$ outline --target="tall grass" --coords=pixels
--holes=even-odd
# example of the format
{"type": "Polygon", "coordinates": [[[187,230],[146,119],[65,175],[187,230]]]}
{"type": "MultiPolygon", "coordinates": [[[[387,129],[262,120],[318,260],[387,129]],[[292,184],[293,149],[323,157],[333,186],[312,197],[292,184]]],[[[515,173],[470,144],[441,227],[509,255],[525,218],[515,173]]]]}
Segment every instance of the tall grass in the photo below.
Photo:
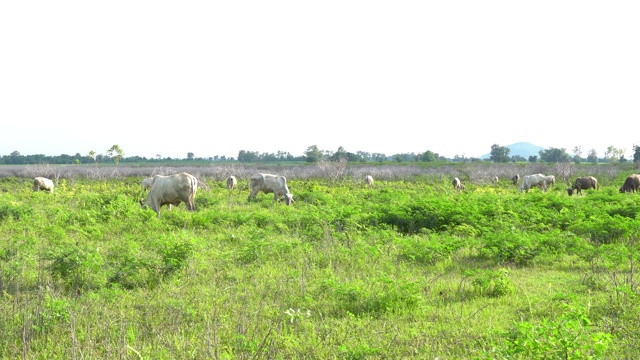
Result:
{"type": "Polygon", "coordinates": [[[32,191],[30,179],[12,176],[0,179],[0,358],[151,358],[155,359],[310,358],[368,359],[373,358],[638,358],[640,335],[637,264],[639,256],[639,195],[618,193],[620,173],[605,182],[604,188],[570,198],[562,181],[545,193],[536,189],[524,194],[505,180],[495,185],[461,176],[467,186],[464,192],[453,191],[448,172],[464,170],[458,167],[439,174],[401,173],[409,168],[400,168],[397,175],[375,176],[375,186],[367,188],[358,173],[336,177],[313,177],[289,169],[289,186],[297,202],[288,207],[265,194],[248,203],[247,178],[239,176],[239,189],[226,191],[222,173],[215,176],[200,168],[199,179],[206,185],[196,194],[196,211],[188,212],[182,204],[156,218],[153,211],[141,208],[138,201],[146,195],[138,184],[147,175],[110,177],[59,177],[54,194],[32,191]]]}

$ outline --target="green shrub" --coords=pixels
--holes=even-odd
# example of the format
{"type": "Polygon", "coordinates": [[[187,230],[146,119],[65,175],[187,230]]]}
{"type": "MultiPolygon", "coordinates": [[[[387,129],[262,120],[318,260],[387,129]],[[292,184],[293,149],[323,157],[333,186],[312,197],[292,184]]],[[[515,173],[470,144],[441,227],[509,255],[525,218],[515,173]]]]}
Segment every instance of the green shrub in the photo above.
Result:
{"type": "Polygon", "coordinates": [[[591,321],[588,316],[588,309],[583,306],[574,304],[566,304],[564,311],[558,318],[544,318],[540,321],[534,322],[523,321],[514,323],[513,328],[503,334],[505,342],[502,350],[506,358],[546,359],[603,359],[613,340],[611,334],[591,331],[591,321]]]}

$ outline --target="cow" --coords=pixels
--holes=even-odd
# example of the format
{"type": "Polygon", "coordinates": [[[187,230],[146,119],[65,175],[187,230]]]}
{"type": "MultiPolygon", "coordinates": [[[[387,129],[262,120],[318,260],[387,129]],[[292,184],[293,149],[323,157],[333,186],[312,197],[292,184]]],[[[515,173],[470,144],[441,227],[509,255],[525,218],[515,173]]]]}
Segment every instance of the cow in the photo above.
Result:
{"type": "Polygon", "coordinates": [[[142,179],[141,186],[143,190],[147,190],[150,189],[153,183],[154,178],[152,177],[142,179]]]}
{"type": "Polygon", "coordinates": [[[187,210],[191,211],[195,210],[194,200],[198,186],[198,181],[193,175],[186,173],[181,173],[167,176],[159,175],[155,175],[150,189],[145,201],[140,201],[142,206],[149,206],[157,213],[157,217],[160,218],[160,208],[164,205],[172,205],[176,206],[183,202],[186,204],[187,210]]]}
{"type": "Polygon", "coordinates": [[[520,187],[520,192],[524,191],[528,192],[531,187],[537,186],[541,189],[543,189],[546,193],[547,189],[547,176],[540,174],[534,174],[528,175],[523,177],[520,187]]]}
{"type": "Polygon", "coordinates": [[[44,177],[35,177],[34,180],[33,186],[33,190],[34,192],[42,190],[51,192],[52,194],[54,189],[54,184],[52,180],[44,177]]]}
{"type": "Polygon", "coordinates": [[[454,189],[459,190],[464,190],[464,186],[459,179],[460,178],[455,177],[452,182],[454,189]]]}
{"type": "Polygon", "coordinates": [[[626,179],[623,185],[619,190],[621,193],[626,192],[635,192],[639,190],[640,186],[640,175],[636,174],[630,174],[626,179]]]}
{"type": "Polygon", "coordinates": [[[567,189],[568,195],[571,196],[574,191],[578,194],[582,194],[582,189],[588,190],[592,188],[596,190],[598,189],[598,182],[596,178],[592,176],[588,176],[584,177],[579,177],[575,180],[573,185],[567,189]]]}
{"type": "Polygon", "coordinates": [[[278,200],[281,195],[284,196],[286,205],[289,205],[294,202],[293,197],[288,188],[286,179],[284,176],[262,173],[258,173],[251,176],[250,183],[251,190],[248,199],[250,201],[261,191],[266,194],[270,193],[274,193],[274,200],[278,200]]]}
{"type": "Polygon", "coordinates": [[[551,184],[549,185],[555,186],[555,176],[553,175],[547,175],[546,177],[546,181],[548,185],[551,184]]]}
{"type": "Polygon", "coordinates": [[[237,180],[235,176],[229,176],[226,180],[226,188],[229,190],[236,188],[237,184],[237,180]]]}
{"type": "Polygon", "coordinates": [[[374,180],[372,176],[371,175],[367,175],[365,178],[365,182],[369,187],[373,186],[374,182],[374,180]]]}
{"type": "Polygon", "coordinates": [[[520,178],[519,174],[515,174],[511,179],[513,183],[513,185],[517,185],[520,179],[520,178]]]}

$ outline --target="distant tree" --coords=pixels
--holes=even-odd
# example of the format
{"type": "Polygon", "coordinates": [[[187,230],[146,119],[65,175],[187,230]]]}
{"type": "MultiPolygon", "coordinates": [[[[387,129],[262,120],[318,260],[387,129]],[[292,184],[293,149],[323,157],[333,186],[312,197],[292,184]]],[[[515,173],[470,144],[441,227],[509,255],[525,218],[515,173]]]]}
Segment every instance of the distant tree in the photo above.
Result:
{"type": "Polygon", "coordinates": [[[582,153],[581,146],[575,146],[572,151],[573,151],[574,154],[573,159],[574,163],[579,164],[581,163],[582,159],[581,157],[582,153]]]}
{"type": "Polygon", "coordinates": [[[332,154],[329,158],[329,160],[334,161],[340,161],[344,160],[347,161],[348,159],[348,155],[346,150],[341,146],[339,146],[338,150],[332,154]]]}
{"type": "Polygon", "coordinates": [[[624,155],[621,155],[618,161],[621,163],[623,163],[627,162],[627,160],[624,155]]]}
{"type": "Polygon", "coordinates": [[[373,153],[372,155],[372,159],[377,162],[382,162],[386,160],[387,158],[385,154],[381,153],[373,153]]]}
{"type": "Polygon", "coordinates": [[[597,153],[595,149],[592,149],[588,151],[587,161],[593,164],[597,164],[598,160],[597,153]]]}
{"type": "Polygon", "coordinates": [[[119,147],[120,146],[116,144],[111,147],[111,148],[107,150],[107,155],[113,159],[116,165],[116,167],[124,156],[123,150],[119,147]]]}
{"type": "Polygon", "coordinates": [[[610,163],[615,163],[619,160],[621,156],[623,156],[626,149],[618,149],[613,146],[609,146],[606,151],[604,155],[605,160],[610,163]]]}
{"type": "Polygon", "coordinates": [[[356,153],[359,157],[360,158],[365,161],[368,161],[372,159],[372,155],[370,153],[362,151],[357,151],[356,153]]]}
{"type": "Polygon", "coordinates": [[[537,156],[533,155],[531,156],[529,156],[528,161],[531,163],[536,163],[537,161],[537,156]]]}
{"type": "Polygon", "coordinates": [[[320,161],[323,157],[323,152],[316,146],[318,145],[313,145],[308,147],[306,151],[304,152],[305,160],[306,162],[313,163],[320,161]]]}
{"type": "Polygon", "coordinates": [[[187,159],[192,160],[194,159],[194,153],[192,152],[188,152],[187,155],[187,159]]]}
{"type": "Polygon", "coordinates": [[[242,163],[253,163],[258,162],[260,158],[258,152],[250,151],[240,150],[238,156],[238,161],[242,163]]]}
{"type": "Polygon", "coordinates": [[[527,159],[520,155],[513,155],[511,158],[512,162],[526,162],[527,160],[527,159]]]}
{"type": "Polygon", "coordinates": [[[98,161],[97,157],[96,156],[96,152],[92,150],[86,155],[87,158],[91,160],[97,165],[98,161]]]}
{"type": "Polygon", "coordinates": [[[161,160],[161,155],[160,154],[156,154],[156,158],[157,160],[161,160]]]}
{"type": "Polygon", "coordinates": [[[639,164],[640,164],[640,145],[634,145],[633,150],[634,150],[633,159],[634,163],[639,164]]]}
{"type": "Polygon", "coordinates": [[[428,150],[420,156],[420,161],[427,162],[435,162],[436,160],[436,154],[433,152],[429,150],[428,150]]]}
{"type": "Polygon", "coordinates": [[[569,162],[571,159],[565,148],[550,148],[548,149],[539,151],[540,159],[545,162],[552,162],[556,163],[569,162]]]}
{"type": "Polygon", "coordinates": [[[508,147],[504,147],[497,145],[499,144],[495,144],[491,146],[490,159],[492,161],[496,163],[505,163],[509,162],[510,158],[509,156],[510,150],[508,147]]]}

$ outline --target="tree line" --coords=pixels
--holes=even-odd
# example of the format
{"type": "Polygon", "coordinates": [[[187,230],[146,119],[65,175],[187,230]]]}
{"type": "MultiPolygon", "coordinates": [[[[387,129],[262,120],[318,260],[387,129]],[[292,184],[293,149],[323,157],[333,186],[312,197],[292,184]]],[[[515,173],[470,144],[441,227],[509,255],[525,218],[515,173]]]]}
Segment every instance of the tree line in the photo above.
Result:
{"type": "MultiPolygon", "coordinates": [[[[595,164],[600,162],[613,163],[619,162],[623,163],[629,161],[624,157],[625,149],[618,149],[613,146],[609,146],[606,151],[603,158],[599,158],[595,149],[588,150],[586,158],[582,157],[583,153],[581,147],[577,146],[573,148],[573,156],[567,153],[565,148],[551,148],[539,151],[539,156],[529,156],[528,159],[518,155],[509,156],[510,148],[494,144],[491,148],[489,160],[496,163],[519,162],[529,162],[533,163],[540,161],[550,163],[560,163],[573,162],[577,164],[584,162],[595,164]]],[[[633,163],[640,163],[640,145],[634,145],[633,163]]]]}
{"type": "MultiPolygon", "coordinates": [[[[42,154],[22,155],[17,150],[9,154],[0,156],[0,164],[12,165],[47,164],[102,164],[137,163],[204,162],[214,162],[227,163],[231,162],[246,163],[312,163],[324,161],[358,163],[375,162],[472,162],[487,161],[496,163],[519,162],[539,162],[554,163],[573,162],[577,164],[583,162],[593,163],[604,162],[611,163],[628,161],[624,155],[625,150],[610,146],[605,153],[603,158],[599,158],[594,149],[589,150],[584,158],[580,145],[573,148],[573,155],[568,154],[564,148],[551,148],[539,151],[539,156],[530,156],[526,158],[519,155],[510,155],[511,150],[507,147],[495,144],[491,146],[490,157],[484,160],[477,158],[467,158],[457,155],[452,158],[447,158],[429,150],[422,153],[401,153],[388,156],[383,153],[371,153],[362,151],[350,152],[341,146],[336,151],[322,150],[316,145],[309,146],[301,156],[294,156],[288,152],[280,151],[274,153],[240,150],[237,157],[216,156],[203,158],[195,156],[194,152],[188,152],[185,158],[178,158],[162,157],[158,155],[154,158],[135,156],[126,157],[124,152],[119,145],[114,145],[103,154],[99,154],[92,150],[88,154],[84,155],[77,153],[73,155],[64,154],[52,156],[42,154]]],[[[640,146],[634,145],[633,162],[640,162],[640,146]]]]}

